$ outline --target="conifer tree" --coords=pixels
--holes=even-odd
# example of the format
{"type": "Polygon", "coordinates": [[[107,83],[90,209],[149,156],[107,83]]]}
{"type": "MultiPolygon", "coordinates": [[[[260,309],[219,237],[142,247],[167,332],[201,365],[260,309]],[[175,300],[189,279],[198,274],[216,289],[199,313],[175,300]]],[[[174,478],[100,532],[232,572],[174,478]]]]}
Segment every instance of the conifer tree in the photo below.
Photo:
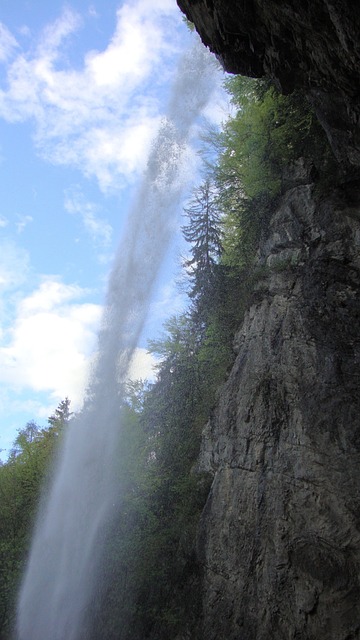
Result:
{"type": "Polygon", "coordinates": [[[182,226],[183,237],[191,246],[191,257],[183,262],[187,271],[191,284],[189,295],[193,302],[193,311],[198,320],[200,325],[206,322],[207,310],[211,305],[211,300],[216,277],[216,269],[222,250],[221,218],[217,202],[217,194],[214,186],[210,180],[206,179],[200,186],[195,189],[187,207],[183,208],[189,224],[182,226]]]}
{"type": "Polygon", "coordinates": [[[68,424],[72,415],[73,415],[70,410],[70,406],[71,402],[67,396],[65,399],[60,402],[54,413],[47,419],[52,428],[59,434],[68,424]]]}

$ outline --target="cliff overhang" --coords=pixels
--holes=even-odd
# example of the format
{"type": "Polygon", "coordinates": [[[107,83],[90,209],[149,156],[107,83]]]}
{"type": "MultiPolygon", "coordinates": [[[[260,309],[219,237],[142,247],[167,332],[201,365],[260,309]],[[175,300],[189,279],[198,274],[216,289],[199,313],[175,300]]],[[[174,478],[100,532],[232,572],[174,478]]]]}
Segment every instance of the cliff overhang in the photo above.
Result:
{"type": "Polygon", "coordinates": [[[320,120],[325,129],[337,159],[345,166],[360,166],[360,102],[359,98],[360,76],[360,14],[356,9],[352,0],[314,0],[300,3],[296,0],[208,0],[177,0],[179,7],[195,26],[203,42],[218,57],[226,71],[253,77],[270,77],[282,92],[289,93],[296,89],[303,90],[314,105],[320,120]]]}

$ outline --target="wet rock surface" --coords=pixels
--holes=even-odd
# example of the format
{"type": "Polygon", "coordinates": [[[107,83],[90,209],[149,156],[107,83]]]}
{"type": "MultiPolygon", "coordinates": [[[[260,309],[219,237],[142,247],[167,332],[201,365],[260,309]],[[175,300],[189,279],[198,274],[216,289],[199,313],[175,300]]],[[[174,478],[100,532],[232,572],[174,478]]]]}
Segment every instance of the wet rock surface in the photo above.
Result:
{"type": "Polygon", "coordinates": [[[301,2],[292,0],[177,0],[179,7],[194,24],[203,41],[218,57],[227,71],[255,77],[267,76],[272,78],[284,93],[289,93],[295,88],[303,89],[313,103],[338,158],[341,162],[355,166],[360,166],[360,107],[359,100],[360,78],[360,8],[351,0],[316,0],[301,2]]]}
{"type": "Polygon", "coordinates": [[[304,168],[299,166],[271,221],[269,233],[258,254],[259,277],[252,305],[236,338],[237,358],[218,405],[204,432],[199,468],[213,474],[213,483],[201,521],[198,540],[198,555],[203,568],[203,625],[201,637],[211,640],[261,640],[297,638],[303,640],[349,640],[360,636],[360,329],[360,208],[355,204],[358,187],[348,184],[317,200],[313,183],[304,179],[304,168]]]}

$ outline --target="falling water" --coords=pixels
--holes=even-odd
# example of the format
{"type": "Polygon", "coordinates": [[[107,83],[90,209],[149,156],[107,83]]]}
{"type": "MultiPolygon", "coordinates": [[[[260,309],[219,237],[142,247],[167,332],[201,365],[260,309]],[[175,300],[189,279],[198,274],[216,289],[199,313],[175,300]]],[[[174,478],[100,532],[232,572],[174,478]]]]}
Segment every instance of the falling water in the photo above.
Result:
{"type": "Polygon", "coordinates": [[[168,247],[174,225],[174,219],[184,184],[179,176],[185,145],[191,126],[207,102],[213,86],[214,64],[204,47],[198,43],[183,59],[178,70],[166,119],[161,127],[149,158],[147,169],[128,220],[126,233],[118,251],[109,281],[106,305],[99,338],[98,358],[89,385],[85,409],[69,428],[47,503],[40,513],[19,598],[17,628],[18,640],[81,640],[89,613],[88,609],[95,588],[98,565],[101,559],[101,540],[115,504],[117,490],[113,481],[113,459],[119,432],[120,383],[125,377],[145,320],[154,283],[168,247]]]}

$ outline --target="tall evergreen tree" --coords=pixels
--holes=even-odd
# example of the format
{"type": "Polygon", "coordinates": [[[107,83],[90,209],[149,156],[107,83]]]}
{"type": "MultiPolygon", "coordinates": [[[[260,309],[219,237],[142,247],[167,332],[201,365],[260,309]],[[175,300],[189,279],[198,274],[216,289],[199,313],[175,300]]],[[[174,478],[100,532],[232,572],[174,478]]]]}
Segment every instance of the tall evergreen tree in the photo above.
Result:
{"type": "Polygon", "coordinates": [[[216,277],[216,269],[222,250],[221,216],[218,207],[216,189],[210,180],[206,179],[200,186],[195,189],[187,207],[183,208],[189,223],[181,228],[185,239],[191,246],[191,257],[183,262],[190,279],[191,285],[189,296],[193,300],[196,316],[201,323],[206,322],[207,311],[211,305],[211,300],[216,277]]]}
{"type": "Polygon", "coordinates": [[[67,396],[65,399],[60,402],[54,413],[48,419],[49,423],[53,429],[60,433],[68,424],[73,414],[70,410],[70,406],[71,402],[67,396]]]}

